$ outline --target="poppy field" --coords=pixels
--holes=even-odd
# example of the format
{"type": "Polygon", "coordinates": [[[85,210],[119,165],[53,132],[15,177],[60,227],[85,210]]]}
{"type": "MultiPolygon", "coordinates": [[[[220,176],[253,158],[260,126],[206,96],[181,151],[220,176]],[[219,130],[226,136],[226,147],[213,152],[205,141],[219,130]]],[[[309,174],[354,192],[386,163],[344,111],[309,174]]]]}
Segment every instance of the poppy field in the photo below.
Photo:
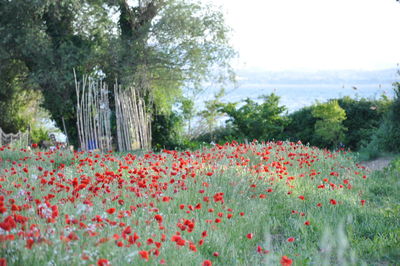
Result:
{"type": "Polygon", "coordinates": [[[392,172],[372,173],[354,161],[353,155],[344,151],[330,152],[296,142],[276,142],[241,144],[234,142],[193,151],[175,151],[167,150],[157,153],[70,152],[64,150],[44,151],[37,149],[28,150],[0,147],[0,265],[311,265],[356,265],[371,264],[394,265],[399,258],[399,176],[392,172]]]}

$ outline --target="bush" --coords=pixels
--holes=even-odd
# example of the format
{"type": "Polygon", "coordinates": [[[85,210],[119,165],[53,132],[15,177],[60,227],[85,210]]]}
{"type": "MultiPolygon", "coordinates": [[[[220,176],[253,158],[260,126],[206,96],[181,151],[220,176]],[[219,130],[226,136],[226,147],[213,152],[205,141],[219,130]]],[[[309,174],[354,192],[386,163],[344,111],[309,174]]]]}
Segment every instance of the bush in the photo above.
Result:
{"type": "Polygon", "coordinates": [[[43,141],[47,141],[51,139],[49,137],[49,133],[45,128],[39,127],[37,128],[32,128],[30,132],[31,143],[39,143],[43,141]]]}
{"type": "Polygon", "coordinates": [[[311,106],[301,108],[301,109],[292,113],[288,116],[290,122],[284,130],[284,134],[285,138],[292,141],[296,141],[300,140],[304,143],[309,143],[314,146],[313,140],[314,130],[314,126],[317,120],[312,114],[313,107],[311,106]]]}
{"type": "Polygon", "coordinates": [[[279,106],[279,97],[272,93],[272,94],[259,97],[264,101],[260,104],[248,98],[244,100],[244,104],[239,108],[237,108],[238,103],[231,103],[223,105],[220,110],[228,115],[229,119],[226,121],[232,126],[234,133],[234,137],[237,139],[246,139],[251,140],[255,139],[262,140],[282,139],[283,132],[289,121],[288,117],[282,115],[286,110],[286,106],[279,106]]]}
{"type": "Polygon", "coordinates": [[[152,146],[155,150],[166,149],[180,149],[183,145],[183,125],[182,118],[174,112],[167,114],[158,114],[154,115],[152,122],[152,146]]]}
{"type": "Polygon", "coordinates": [[[368,154],[370,158],[372,158],[377,155],[383,152],[387,152],[398,153],[400,152],[400,82],[395,82],[394,87],[395,97],[393,101],[389,106],[387,111],[384,113],[383,118],[378,129],[373,134],[369,143],[363,146],[362,151],[363,152],[368,154]]]}
{"type": "Polygon", "coordinates": [[[358,100],[346,96],[337,100],[340,106],[340,107],[344,109],[346,113],[347,119],[343,121],[343,125],[348,129],[343,144],[352,150],[359,150],[363,143],[367,143],[371,141],[374,133],[379,126],[385,112],[387,112],[388,106],[390,105],[390,101],[387,97],[383,97],[379,100],[375,100],[362,98],[358,100]]]}
{"type": "MultiPolygon", "coordinates": [[[[332,101],[337,101],[339,107],[345,111],[346,119],[341,122],[343,129],[347,127],[347,131],[342,131],[341,141],[345,147],[357,151],[378,136],[373,137],[380,125],[385,114],[389,111],[392,101],[384,96],[378,100],[362,98],[357,100],[346,96],[332,101]]],[[[332,142],[321,137],[321,132],[316,133],[316,129],[318,118],[313,115],[316,105],[305,107],[288,115],[290,121],[289,125],[285,128],[284,133],[285,138],[295,141],[300,140],[304,143],[309,143],[312,145],[320,147],[330,147],[334,146],[332,142]]],[[[330,127],[325,123],[319,122],[319,128],[326,126],[326,130],[329,134],[330,127]]],[[[378,156],[378,153],[372,151],[373,147],[369,147],[370,151],[366,152],[373,156],[378,156]]]]}
{"type": "Polygon", "coordinates": [[[345,137],[344,132],[348,130],[343,126],[342,122],[346,119],[346,114],[345,110],[340,107],[337,100],[331,100],[326,103],[319,103],[313,108],[312,113],[313,117],[319,118],[316,122],[314,127],[315,127],[314,137],[319,146],[323,146],[333,148],[337,147],[343,142],[345,137]]]}

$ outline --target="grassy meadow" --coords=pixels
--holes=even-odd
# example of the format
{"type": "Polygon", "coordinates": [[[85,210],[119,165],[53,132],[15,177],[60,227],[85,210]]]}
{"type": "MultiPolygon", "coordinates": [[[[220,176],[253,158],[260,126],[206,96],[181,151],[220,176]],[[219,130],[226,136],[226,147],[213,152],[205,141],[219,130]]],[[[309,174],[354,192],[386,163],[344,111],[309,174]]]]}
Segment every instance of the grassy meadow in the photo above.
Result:
{"type": "Polygon", "coordinates": [[[276,142],[241,144],[234,142],[193,151],[164,151],[157,153],[73,153],[61,150],[50,151],[15,149],[4,147],[0,149],[0,265],[390,265],[395,265],[400,259],[400,158],[396,159],[383,171],[372,172],[358,164],[354,154],[343,151],[332,152],[291,142],[276,142]]]}

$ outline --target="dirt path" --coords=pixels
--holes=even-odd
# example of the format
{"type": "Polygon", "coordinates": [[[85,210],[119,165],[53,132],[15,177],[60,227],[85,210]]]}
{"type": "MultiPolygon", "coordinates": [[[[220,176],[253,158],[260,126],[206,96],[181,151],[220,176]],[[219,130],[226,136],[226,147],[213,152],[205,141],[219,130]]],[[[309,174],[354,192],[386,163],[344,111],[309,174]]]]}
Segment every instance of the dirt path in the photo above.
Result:
{"type": "Polygon", "coordinates": [[[382,157],[374,160],[363,162],[359,163],[362,165],[366,167],[372,171],[381,170],[388,166],[390,162],[393,158],[391,157],[382,157]]]}

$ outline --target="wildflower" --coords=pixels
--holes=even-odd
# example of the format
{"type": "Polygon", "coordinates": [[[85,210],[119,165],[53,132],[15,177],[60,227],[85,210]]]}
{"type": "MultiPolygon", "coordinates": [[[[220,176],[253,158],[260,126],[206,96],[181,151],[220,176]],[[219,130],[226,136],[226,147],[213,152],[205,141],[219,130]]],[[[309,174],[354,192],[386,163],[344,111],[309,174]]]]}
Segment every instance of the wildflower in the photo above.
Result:
{"type": "Polygon", "coordinates": [[[262,253],[263,249],[260,245],[258,245],[257,250],[258,253],[262,253]]]}
{"type": "Polygon", "coordinates": [[[105,211],[108,212],[106,213],[113,214],[116,210],[116,208],[111,208],[105,211]]]}
{"type": "Polygon", "coordinates": [[[99,259],[97,263],[98,266],[107,266],[111,265],[109,261],[106,259],[99,259]]]}
{"type": "Polygon", "coordinates": [[[202,266],[212,266],[212,262],[209,260],[204,260],[202,264],[202,266]]]}
{"type": "Polygon", "coordinates": [[[190,243],[192,244],[189,244],[189,249],[194,252],[197,252],[197,248],[194,244],[190,243]]]}
{"type": "Polygon", "coordinates": [[[290,259],[286,256],[282,256],[282,257],[280,262],[282,266],[291,266],[292,264],[292,260],[290,259]]]}
{"type": "Polygon", "coordinates": [[[140,254],[141,258],[146,260],[147,262],[149,259],[149,255],[148,251],[144,250],[140,250],[142,251],[139,251],[139,256],[140,254]]]}
{"type": "Polygon", "coordinates": [[[163,217],[160,215],[158,214],[154,216],[154,219],[157,220],[158,223],[161,223],[163,221],[163,217]]]}

